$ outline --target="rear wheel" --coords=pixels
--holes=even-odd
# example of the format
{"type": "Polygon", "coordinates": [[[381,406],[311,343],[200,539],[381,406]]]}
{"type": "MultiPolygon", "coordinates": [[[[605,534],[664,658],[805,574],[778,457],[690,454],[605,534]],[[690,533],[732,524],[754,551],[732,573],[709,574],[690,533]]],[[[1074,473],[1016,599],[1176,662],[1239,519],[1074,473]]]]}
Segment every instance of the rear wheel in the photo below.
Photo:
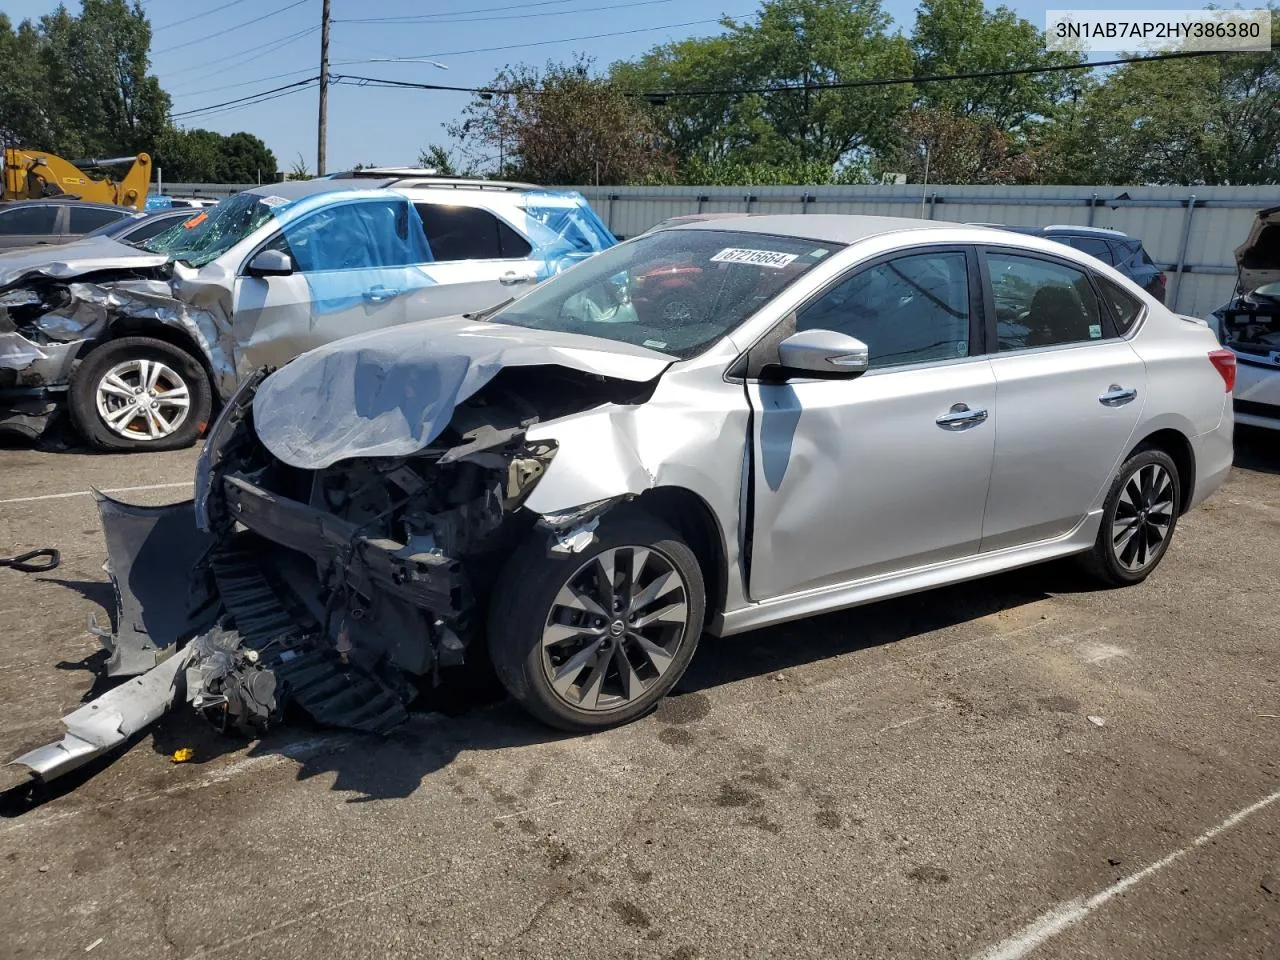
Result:
{"type": "Polygon", "coordinates": [[[705,606],[704,579],[692,550],[666,525],[641,514],[603,518],[595,542],[581,553],[548,557],[544,539],[538,535],[511,559],[495,587],[488,628],[490,652],[500,680],[515,699],[537,718],[562,729],[585,731],[623,724],[648,712],[676,684],[692,658],[702,628],[705,606]]]}
{"type": "Polygon", "coordinates": [[[192,445],[206,426],[212,410],[212,389],[203,367],[190,354],[166,342],[148,337],[126,337],[108,342],[92,351],[77,369],[70,390],[71,413],[77,429],[92,445],[109,450],[168,450],[192,445]]]}
{"type": "Polygon", "coordinates": [[[1176,465],[1166,452],[1156,449],[1145,449],[1137,452],[1122,465],[1104,503],[1102,522],[1093,550],[1081,557],[1086,572],[1106,585],[1121,586],[1141,582],[1156,568],[1167,550],[1176,527],[1181,494],[1176,465]]]}

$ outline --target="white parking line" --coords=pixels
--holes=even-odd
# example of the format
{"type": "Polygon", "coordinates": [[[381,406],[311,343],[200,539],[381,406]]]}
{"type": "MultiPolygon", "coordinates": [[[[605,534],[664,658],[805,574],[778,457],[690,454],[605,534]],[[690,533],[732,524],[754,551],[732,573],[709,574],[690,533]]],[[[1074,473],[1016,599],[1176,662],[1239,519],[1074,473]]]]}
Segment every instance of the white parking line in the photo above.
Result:
{"type": "MultiPolygon", "coordinates": [[[[71,498],[92,495],[90,490],[68,492],[28,497],[23,497],[0,500],[0,505],[32,502],[71,498]]],[[[157,484],[105,489],[100,492],[109,494],[135,492],[168,489],[174,489],[192,486],[193,481],[185,481],[181,482],[157,484]]]]}
{"type": "Polygon", "coordinates": [[[1209,842],[1217,836],[1280,799],[1280,790],[1235,813],[1197,837],[1189,844],[1141,870],[1122,879],[1087,898],[1078,898],[1061,904],[1042,915],[1013,936],[975,956],[972,960],[1018,960],[1099,908],[1111,899],[1173,863],[1187,853],[1209,842]]]}

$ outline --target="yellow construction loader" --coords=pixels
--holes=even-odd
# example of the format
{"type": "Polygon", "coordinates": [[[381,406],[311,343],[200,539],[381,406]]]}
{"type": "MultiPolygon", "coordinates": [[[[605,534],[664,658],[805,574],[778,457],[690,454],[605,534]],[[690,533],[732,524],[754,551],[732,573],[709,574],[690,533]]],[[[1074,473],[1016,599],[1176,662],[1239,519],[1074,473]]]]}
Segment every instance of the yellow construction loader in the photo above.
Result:
{"type": "Polygon", "coordinates": [[[144,209],[151,176],[151,159],[145,152],[132,157],[68,161],[50,153],[7,147],[3,151],[4,182],[2,200],[38,199],[61,195],[94,202],[144,209]],[[101,168],[126,163],[132,164],[120,181],[90,178],[81,168],[101,168]]]}

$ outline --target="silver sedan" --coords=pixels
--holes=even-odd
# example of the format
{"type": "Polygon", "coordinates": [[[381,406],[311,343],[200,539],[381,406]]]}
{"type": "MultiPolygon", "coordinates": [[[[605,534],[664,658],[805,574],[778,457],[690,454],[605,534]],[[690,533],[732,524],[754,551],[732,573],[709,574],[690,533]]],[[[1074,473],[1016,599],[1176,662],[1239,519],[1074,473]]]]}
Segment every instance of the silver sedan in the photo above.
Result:
{"type": "MultiPolygon", "coordinates": [[[[508,691],[535,716],[562,728],[590,731],[643,715],[681,678],[703,631],[723,636],[1075,554],[1102,585],[1134,585],[1150,575],[1166,553],[1180,516],[1218,489],[1231,466],[1234,360],[1203,321],[1177,316],[1109,266],[1054,242],[978,227],[903,219],[808,215],[724,218],[659,230],[599,254],[492,313],[402,326],[329,344],[243,384],[213,429],[199,466],[196,501],[159,511],[103,501],[113,571],[127,615],[109,643],[113,673],[186,670],[187,698],[218,721],[256,733],[275,721],[290,698],[326,723],[383,731],[403,719],[418,677],[444,679],[466,659],[490,657],[508,691]],[[195,599],[188,610],[164,609],[186,594],[174,580],[185,553],[197,567],[195,599]]],[[[22,760],[46,776],[107,739],[84,709],[68,718],[69,739],[22,760]]],[[[162,693],[110,704],[122,738],[163,710],[162,693]]]]}

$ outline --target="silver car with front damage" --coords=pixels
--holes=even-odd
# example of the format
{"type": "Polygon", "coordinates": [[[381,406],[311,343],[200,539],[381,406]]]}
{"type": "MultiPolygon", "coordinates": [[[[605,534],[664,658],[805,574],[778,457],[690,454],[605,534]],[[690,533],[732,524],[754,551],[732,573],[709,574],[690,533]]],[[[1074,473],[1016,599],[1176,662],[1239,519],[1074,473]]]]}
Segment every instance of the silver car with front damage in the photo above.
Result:
{"type": "Polygon", "coordinates": [[[121,611],[119,632],[106,636],[112,672],[142,676],[67,718],[68,737],[18,761],[49,777],[126,738],[180,695],[217,723],[257,733],[276,722],[290,700],[324,723],[381,732],[401,722],[422,682],[444,681],[464,659],[489,657],[510,694],[541,721],[580,732],[627,722],[649,711],[682,675],[704,630],[722,636],[1074,554],[1106,586],[1142,582],[1163,558],[1180,517],[1222,484],[1232,461],[1230,378],[1235,363],[1203,321],[1175,315],[1110,267],[1056,243],[982,228],[900,219],[806,215],[711,220],[652,233],[597,255],[490,316],[407,325],[327,345],[245,383],[214,428],[200,460],[195,501],[159,509],[101,501],[121,611]]]}

